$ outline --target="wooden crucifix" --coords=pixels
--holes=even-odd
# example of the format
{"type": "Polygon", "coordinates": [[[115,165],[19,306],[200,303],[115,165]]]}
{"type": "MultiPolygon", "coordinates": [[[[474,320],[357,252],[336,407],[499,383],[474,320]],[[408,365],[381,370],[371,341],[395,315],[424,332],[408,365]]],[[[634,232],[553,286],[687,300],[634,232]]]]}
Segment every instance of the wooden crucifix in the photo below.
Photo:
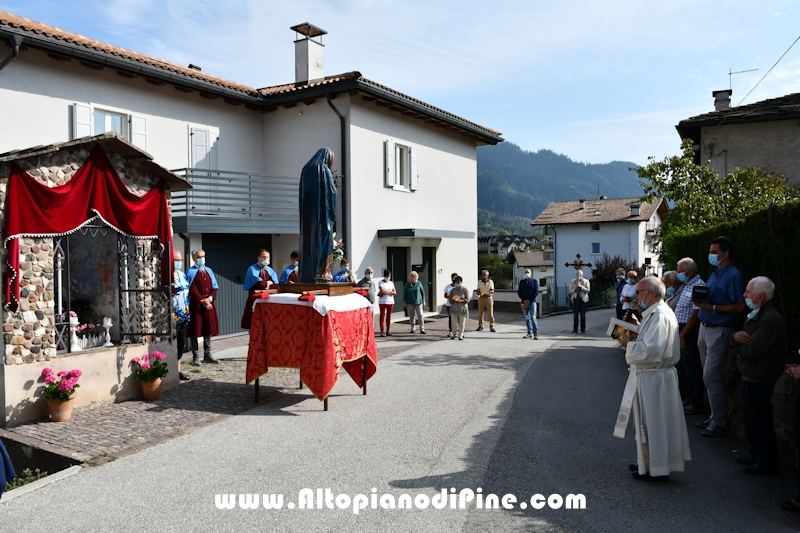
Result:
{"type": "Polygon", "coordinates": [[[587,267],[591,268],[593,264],[589,263],[584,263],[581,259],[581,255],[576,253],[576,260],[572,263],[565,263],[565,267],[573,267],[576,271],[577,276],[577,271],[582,270],[583,267],[587,267]]]}

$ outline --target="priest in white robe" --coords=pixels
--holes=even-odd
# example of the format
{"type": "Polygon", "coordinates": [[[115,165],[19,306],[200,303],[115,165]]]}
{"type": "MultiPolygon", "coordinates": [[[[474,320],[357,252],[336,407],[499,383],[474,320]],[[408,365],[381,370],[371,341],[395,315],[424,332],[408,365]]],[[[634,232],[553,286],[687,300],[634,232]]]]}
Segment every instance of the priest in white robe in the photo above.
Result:
{"type": "Polygon", "coordinates": [[[642,315],[637,337],[633,340],[624,334],[619,341],[626,350],[626,361],[629,365],[629,376],[614,434],[618,438],[623,438],[632,411],[637,448],[637,463],[629,465],[634,478],[644,480],[666,480],[670,472],[684,471],[685,461],[691,460],[690,447],[675,366],[680,359],[679,328],[674,312],[664,300],[666,290],[663,282],[654,277],[646,277],[637,284],[637,295],[642,315]]]}

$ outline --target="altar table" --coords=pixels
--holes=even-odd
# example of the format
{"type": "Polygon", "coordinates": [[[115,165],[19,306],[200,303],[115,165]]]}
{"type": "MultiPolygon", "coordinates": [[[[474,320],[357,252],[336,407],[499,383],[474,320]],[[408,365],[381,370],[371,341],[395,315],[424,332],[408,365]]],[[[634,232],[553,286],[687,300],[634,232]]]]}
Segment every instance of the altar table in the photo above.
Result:
{"type": "Polygon", "coordinates": [[[258,392],[258,378],[267,372],[270,367],[300,368],[301,383],[306,385],[317,398],[324,401],[327,411],[327,398],[339,378],[339,369],[343,367],[358,386],[366,392],[366,381],[375,374],[377,367],[377,351],[374,337],[373,314],[370,302],[363,296],[356,294],[336,296],[316,296],[314,302],[298,301],[299,294],[272,294],[268,299],[256,300],[254,304],[246,371],[246,384],[256,380],[256,396],[258,392]]]}

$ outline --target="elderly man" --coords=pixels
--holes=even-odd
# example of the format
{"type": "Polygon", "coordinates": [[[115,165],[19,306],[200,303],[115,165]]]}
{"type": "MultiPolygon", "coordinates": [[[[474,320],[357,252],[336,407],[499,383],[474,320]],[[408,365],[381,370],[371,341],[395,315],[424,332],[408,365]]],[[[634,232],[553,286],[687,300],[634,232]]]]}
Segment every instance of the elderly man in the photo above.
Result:
{"type": "Polygon", "coordinates": [[[481,279],[478,283],[477,287],[478,303],[478,327],[476,331],[483,331],[484,317],[484,310],[488,315],[491,332],[496,332],[495,327],[493,309],[493,296],[495,288],[493,280],[489,279],[489,270],[482,270],[481,275],[481,279]]]}
{"type": "Polygon", "coordinates": [[[218,317],[215,304],[218,289],[218,285],[213,271],[205,265],[206,258],[204,250],[196,250],[191,253],[195,264],[187,270],[186,276],[189,286],[189,294],[191,318],[187,334],[190,340],[190,345],[193,357],[191,366],[201,366],[201,361],[198,352],[198,337],[204,337],[204,353],[203,362],[216,364],[220,362],[211,355],[211,337],[219,335],[218,317]]]}
{"type": "Polygon", "coordinates": [[[680,358],[678,324],[673,312],[663,300],[666,290],[663,283],[655,277],[645,277],[637,286],[637,299],[643,312],[636,339],[632,341],[626,333],[618,340],[626,350],[626,359],[630,372],[614,434],[618,438],[623,438],[632,409],[637,443],[637,463],[629,465],[634,478],[640,480],[667,480],[670,472],[684,470],[685,462],[691,460],[688,436],[678,388],[678,380],[675,366],[680,358]]]}
{"type": "Polygon", "coordinates": [[[707,388],[711,411],[711,416],[708,420],[695,423],[699,427],[703,427],[702,435],[712,437],[723,434],[729,430],[728,405],[728,394],[725,376],[728,359],[728,341],[742,315],[748,311],[742,295],[746,287],[743,275],[733,264],[734,244],[731,239],[722,236],[713,240],[710,246],[708,260],[716,269],[711,275],[707,283],[709,297],[707,302],[696,302],[700,310],[698,314],[701,324],[698,340],[705,384],[707,388]]]}
{"type": "Polygon", "coordinates": [[[773,409],[771,401],[776,381],[784,371],[787,351],[787,335],[784,320],[772,302],[775,286],[769,278],[760,275],[749,282],[744,293],[745,303],[752,311],[748,314],[742,331],[735,332],[729,339],[731,350],[737,357],[737,365],[741,373],[742,412],[746,438],[750,445],[750,455],[737,458],[738,463],[744,465],[743,472],[754,475],[780,475],[779,459],[773,423],[773,409]]]}
{"type": "Polygon", "coordinates": [[[374,271],[371,267],[367,267],[364,272],[364,276],[357,284],[357,286],[366,290],[367,292],[367,298],[370,303],[374,304],[376,300],[377,290],[377,285],[373,279],[374,271]]]}
{"type": "Polygon", "coordinates": [[[692,302],[692,292],[695,286],[703,286],[704,282],[697,273],[697,264],[693,259],[688,257],[680,260],[677,265],[677,275],[684,287],[675,310],[679,326],[681,353],[681,361],[686,372],[687,384],[686,399],[684,403],[684,413],[688,415],[701,413],[704,409],[704,394],[703,371],[698,344],[699,322],[698,316],[699,308],[692,302]]]}
{"type": "Polygon", "coordinates": [[[573,310],[573,333],[578,334],[579,317],[580,323],[581,333],[585,333],[586,325],[586,307],[588,303],[590,290],[590,281],[584,278],[583,270],[578,269],[576,272],[576,277],[571,281],[568,293],[572,302],[573,310]]]}
{"type": "Polygon", "coordinates": [[[533,338],[538,340],[538,325],[536,317],[536,299],[538,295],[539,288],[538,281],[532,278],[532,273],[530,269],[524,269],[524,278],[520,281],[518,289],[518,296],[521,300],[522,311],[526,321],[527,331],[525,338],[533,338]]]}

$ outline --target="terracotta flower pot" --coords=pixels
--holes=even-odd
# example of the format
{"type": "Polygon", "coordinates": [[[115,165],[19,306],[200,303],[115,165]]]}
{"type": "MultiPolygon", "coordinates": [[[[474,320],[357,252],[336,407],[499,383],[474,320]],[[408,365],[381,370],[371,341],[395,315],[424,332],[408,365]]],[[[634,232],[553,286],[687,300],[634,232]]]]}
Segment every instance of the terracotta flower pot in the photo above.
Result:
{"type": "Polygon", "coordinates": [[[154,381],[150,382],[145,381],[141,382],[142,386],[142,391],[145,399],[151,401],[159,399],[162,393],[163,389],[163,378],[159,378],[154,381]]]}
{"type": "Polygon", "coordinates": [[[55,422],[61,422],[70,420],[73,408],[75,395],[73,394],[68,401],[65,402],[58,399],[46,399],[48,406],[51,420],[55,422]]]}

